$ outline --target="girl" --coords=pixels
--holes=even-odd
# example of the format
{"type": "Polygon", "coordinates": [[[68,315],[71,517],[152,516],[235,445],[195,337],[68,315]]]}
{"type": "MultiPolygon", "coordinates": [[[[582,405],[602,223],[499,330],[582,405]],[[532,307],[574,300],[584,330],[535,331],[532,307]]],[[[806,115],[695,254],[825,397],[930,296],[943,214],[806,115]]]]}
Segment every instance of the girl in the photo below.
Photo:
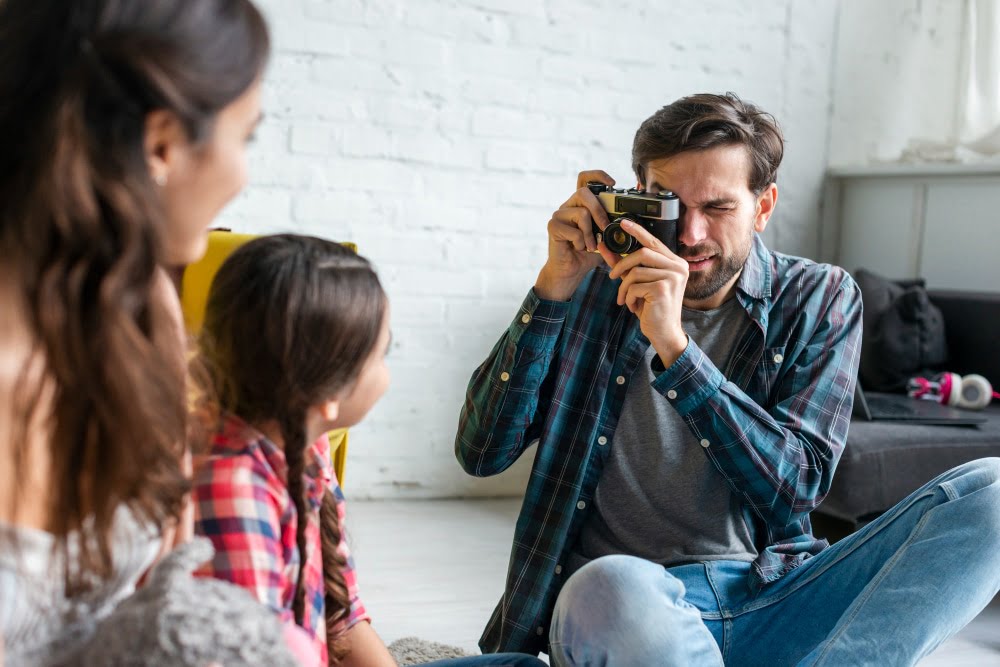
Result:
{"type": "MultiPolygon", "coordinates": [[[[357,593],[353,564],[342,537],[343,499],[331,469],[325,432],[357,424],[386,390],[390,377],[384,361],[390,341],[388,300],[368,262],[341,245],[311,237],[284,235],[258,238],[240,247],[221,267],[210,290],[200,346],[220,415],[209,458],[197,466],[195,481],[196,531],[213,539],[217,555],[205,572],[245,586],[289,623],[302,627],[315,649],[310,665],[395,666],[394,661],[372,627],[357,593]]],[[[448,661],[448,665],[544,665],[534,657],[495,655],[448,661]]]]}
{"type": "Polygon", "coordinates": [[[269,50],[266,25],[248,0],[170,0],[61,2],[32,0],[5,0],[0,3],[0,267],[0,567],[0,628],[7,666],[57,661],[62,647],[129,593],[162,548],[170,546],[188,485],[183,468],[186,404],[179,303],[163,267],[191,262],[204,252],[208,223],[245,183],[244,145],[259,117],[259,81],[269,50]]]}

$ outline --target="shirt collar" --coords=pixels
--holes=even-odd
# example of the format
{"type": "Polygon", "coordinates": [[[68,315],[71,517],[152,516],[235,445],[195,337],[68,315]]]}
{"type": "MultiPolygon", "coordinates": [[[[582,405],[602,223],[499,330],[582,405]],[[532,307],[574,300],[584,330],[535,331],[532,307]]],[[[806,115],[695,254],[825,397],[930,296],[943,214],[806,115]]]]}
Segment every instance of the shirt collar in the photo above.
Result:
{"type": "Polygon", "coordinates": [[[752,248],[745,263],[737,284],[738,291],[755,300],[763,300],[771,297],[771,254],[764,244],[759,235],[755,232],[753,236],[752,248]]]}
{"type": "MultiPolygon", "coordinates": [[[[287,484],[287,461],[283,450],[261,432],[236,415],[225,414],[219,435],[216,439],[216,443],[239,447],[251,443],[257,448],[277,477],[287,484]]],[[[313,510],[320,508],[326,487],[326,477],[320,451],[315,444],[309,444],[304,453],[303,483],[307,501],[313,510]]]]}

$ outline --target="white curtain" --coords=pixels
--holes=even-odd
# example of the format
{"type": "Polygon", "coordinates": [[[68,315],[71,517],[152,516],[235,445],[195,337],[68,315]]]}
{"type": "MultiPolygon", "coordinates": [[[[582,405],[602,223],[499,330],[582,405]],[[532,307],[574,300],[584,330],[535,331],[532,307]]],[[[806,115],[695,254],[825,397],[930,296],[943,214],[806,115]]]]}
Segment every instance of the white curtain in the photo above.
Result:
{"type": "Polygon", "coordinates": [[[984,155],[994,155],[1000,153],[1000,0],[966,0],[964,23],[964,37],[961,54],[956,125],[959,145],[984,155]]]}
{"type": "Polygon", "coordinates": [[[836,166],[883,163],[979,162],[1000,160],[1000,0],[840,0],[840,11],[829,163],[836,166]]]}

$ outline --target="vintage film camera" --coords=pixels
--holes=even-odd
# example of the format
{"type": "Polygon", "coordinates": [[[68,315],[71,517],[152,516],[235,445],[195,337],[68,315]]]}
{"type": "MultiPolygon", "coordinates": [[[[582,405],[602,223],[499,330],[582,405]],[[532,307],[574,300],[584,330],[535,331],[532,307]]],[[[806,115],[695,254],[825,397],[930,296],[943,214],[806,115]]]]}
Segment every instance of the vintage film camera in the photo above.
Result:
{"type": "Polygon", "coordinates": [[[598,182],[589,182],[588,187],[596,196],[608,214],[610,222],[606,229],[602,232],[595,222],[592,230],[599,243],[602,239],[608,249],[620,255],[624,255],[634,252],[642,247],[636,239],[621,228],[621,223],[627,218],[640,225],[662,242],[673,252],[677,253],[677,223],[679,218],[680,204],[678,197],[670,191],[651,194],[639,189],[616,189],[598,182]]]}

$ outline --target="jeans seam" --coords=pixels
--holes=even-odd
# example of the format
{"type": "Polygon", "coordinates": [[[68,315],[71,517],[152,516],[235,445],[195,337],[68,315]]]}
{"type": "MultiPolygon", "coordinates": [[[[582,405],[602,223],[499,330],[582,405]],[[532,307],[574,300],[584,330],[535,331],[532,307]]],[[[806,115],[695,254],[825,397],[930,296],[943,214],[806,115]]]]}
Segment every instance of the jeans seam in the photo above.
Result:
{"type": "Polygon", "coordinates": [[[730,622],[724,609],[723,610],[722,599],[720,595],[713,576],[712,570],[708,563],[704,563],[705,575],[716,601],[716,605],[718,609],[722,627],[722,645],[719,647],[723,657],[724,664],[727,660],[729,643],[731,633],[727,627],[730,622]]]}
{"type": "Polygon", "coordinates": [[[826,645],[813,663],[813,667],[819,667],[831,649],[833,642],[846,632],[850,623],[854,620],[882,582],[891,574],[897,562],[903,555],[905,551],[915,540],[920,534],[929,520],[929,513],[925,513],[907,540],[899,547],[891,560],[881,569],[879,573],[870,583],[865,592],[854,601],[848,611],[849,615],[842,625],[841,629],[825,640],[826,645]]]}
{"type": "MultiPolygon", "coordinates": [[[[732,612],[733,617],[753,612],[780,602],[785,598],[816,579],[824,573],[860,548],[869,541],[891,526],[892,520],[877,531],[872,533],[830,562],[822,566],[815,572],[810,572],[801,581],[797,581],[786,590],[774,597],[756,601],[745,607],[741,608],[737,611],[732,612]]],[[[904,508],[900,508],[900,513],[911,507],[919,501],[927,497],[933,496],[936,492],[936,487],[913,499],[911,503],[904,508]]],[[[937,488],[944,488],[940,484],[937,488]]]]}

